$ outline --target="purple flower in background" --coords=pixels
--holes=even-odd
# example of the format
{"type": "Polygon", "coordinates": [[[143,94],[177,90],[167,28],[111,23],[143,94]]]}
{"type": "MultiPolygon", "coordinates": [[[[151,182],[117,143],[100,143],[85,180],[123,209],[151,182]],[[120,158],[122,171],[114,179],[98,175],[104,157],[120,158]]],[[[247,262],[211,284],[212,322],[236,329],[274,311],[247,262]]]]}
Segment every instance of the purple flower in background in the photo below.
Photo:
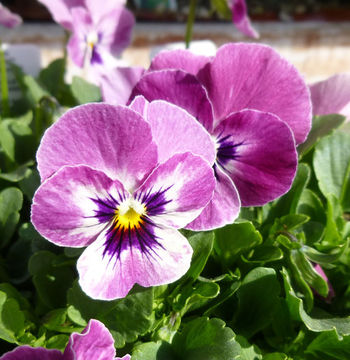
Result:
{"type": "Polygon", "coordinates": [[[350,73],[342,73],[340,74],[336,74],[325,80],[310,85],[311,96],[313,108],[313,114],[316,115],[339,114],[344,115],[348,120],[350,117],[350,73]]]}
{"type": "Polygon", "coordinates": [[[146,108],[143,116],[129,108],[104,104],[89,104],[72,109],[64,115],[45,133],[37,154],[38,167],[42,182],[33,199],[32,212],[32,221],[37,230],[47,239],[60,246],[77,247],[87,246],[77,263],[81,287],[92,298],[109,300],[126,296],[135,283],[146,287],[173,282],[186,273],[191,261],[192,249],[187,240],[177,229],[183,227],[197,217],[210,200],[215,186],[215,180],[212,168],[215,156],[214,144],[209,135],[195,119],[182,109],[162,101],[155,101],[146,108]],[[163,138],[169,147],[155,145],[153,138],[163,138]]]}
{"type": "Polygon", "coordinates": [[[325,298],[318,294],[320,296],[326,301],[324,302],[330,303],[335,296],[335,292],[333,287],[325,273],[321,266],[318,264],[314,264],[313,267],[316,272],[325,280],[328,286],[328,290],[329,289],[327,297],[325,298]]]}
{"type": "Polygon", "coordinates": [[[142,95],[149,101],[161,99],[171,102],[185,109],[196,118],[210,133],[216,144],[216,159],[214,167],[217,181],[213,198],[198,218],[186,227],[196,230],[203,230],[222,226],[233,222],[238,214],[240,206],[260,206],[280,196],[289,190],[295,174],[297,163],[296,145],[304,141],[310,129],[311,121],[311,105],[309,91],[302,78],[294,67],[267,45],[243,44],[228,44],[221,47],[214,58],[194,55],[187,51],[182,50],[162,52],[152,61],[150,68],[137,83],[130,97],[131,101],[136,95],[142,95]]]}
{"type": "Polygon", "coordinates": [[[228,4],[232,11],[232,20],[237,29],[245,35],[251,37],[255,38],[259,38],[259,35],[257,31],[252,27],[248,14],[246,2],[245,0],[228,0],[228,4]]]}
{"type": "Polygon", "coordinates": [[[130,44],[132,29],[135,21],[132,13],[124,7],[126,1],[120,0],[106,0],[102,3],[95,0],[38,0],[42,3],[49,9],[55,21],[62,25],[63,27],[72,32],[68,45],[68,53],[76,65],[83,67],[85,62],[94,65],[107,65],[110,67],[114,66],[115,62],[114,56],[119,56],[124,49],[130,44]]]}
{"type": "Polygon", "coordinates": [[[13,28],[21,24],[22,22],[22,18],[18,15],[14,13],[11,12],[8,8],[4,6],[0,3],[0,24],[8,28],[13,28]]]}
{"type": "Polygon", "coordinates": [[[81,334],[73,333],[70,336],[69,341],[63,354],[59,351],[42,348],[35,348],[28,346],[19,346],[12,351],[5,354],[0,358],[2,360],[88,360],[92,359],[97,360],[129,360],[131,359],[130,355],[126,355],[122,358],[119,357],[115,358],[116,354],[113,337],[103,323],[97,320],[91,319],[88,324],[81,334]]]}

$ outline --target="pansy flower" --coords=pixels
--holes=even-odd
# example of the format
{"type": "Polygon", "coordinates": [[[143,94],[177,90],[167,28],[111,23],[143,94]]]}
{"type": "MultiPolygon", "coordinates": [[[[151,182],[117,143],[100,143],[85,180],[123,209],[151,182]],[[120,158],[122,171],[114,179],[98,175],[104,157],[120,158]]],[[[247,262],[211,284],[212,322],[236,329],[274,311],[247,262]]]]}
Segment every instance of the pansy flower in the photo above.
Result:
{"type": "Polygon", "coordinates": [[[313,114],[316,115],[339,114],[343,115],[348,119],[350,119],[350,73],[340,73],[332,76],[325,80],[317,82],[311,85],[310,86],[311,96],[313,108],[313,114]]]}
{"type": "Polygon", "coordinates": [[[100,321],[92,319],[88,324],[81,334],[73,333],[70,336],[69,341],[63,354],[59,350],[47,349],[39,347],[35,348],[28,346],[19,346],[12,351],[5,354],[0,358],[2,360],[91,360],[130,360],[131,358],[129,354],[121,358],[116,356],[116,351],[114,345],[114,340],[108,329],[100,321]]]}
{"type": "Polygon", "coordinates": [[[239,31],[243,33],[244,35],[255,38],[259,38],[259,35],[256,30],[252,27],[248,14],[246,2],[245,0],[228,0],[228,4],[232,12],[232,21],[239,31]]]}
{"type": "Polygon", "coordinates": [[[72,32],[68,45],[68,53],[76,65],[83,67],[85,63],[93,65],[113,66],[115,62],[114,56],[119,56],[124,49],[129,45],[131,38],[131,32],[135,22],[133,14],[124,7],[126,1],[122,0],[106,0],[102,3],[95,0],[38,0],[49,9],[55,21],[62,25],[63,27],[72,32]]]}
{"type": "Polygon", "coordinates": [[[42,182],[33,199],[32,212],[32,221],[37,230],[46,238],[57,245],[72,247],[87,247],[78,260],[79,283],[86,294],[95,299],[112,299],[125,297],[135,283],[145,287],[173,282],[186,273],[191,261],[192,249],[187,240],[177,229],[182,228],[198,216],[210,200],[215,186],[215,180],[212,168],[215,156],[214,143],[202,126],[184,110],[163,101],[156,101],[149,105],[143,116],[130,108],[105,104],[88,104],[72,109],[62,116],[44,135],[37,154],[38,168],[42,182]],[[157,147],[153,139],[162,139],[168,146],[157,147]]]}
{"type": "Polygon", "coordinates": [[[214,197],[198,218],[186,227],[196,230],[204,230],[222,226],[233,222],[238,214],[240,206],[260,206],[282,195],[288,191],[294,178],[297,164],[296,145],[304,141],[309,131],[311,123],[311,105],[309,91],[304,81],[295,68],[271,48],[262,44],[228,44],[221,47],[214,58],[196,55],[184,50],[161,52],[152,62],[150,68],[141,78],[131,94],[130,101],[138,95],[142,95],[149,101],[161,99],[171,102],[185,109],[196,118],[210,133],[216,144],[216,159],[214,167],[217,182],[214,197]]]}
{"type": "Polygon", "coordinates": [[[13,28],[21,24],[22,22],[22,18],[18,15],[12,12],[6,7],[4,6],[0,3],[0,24],[8,28],[13,28]]]}

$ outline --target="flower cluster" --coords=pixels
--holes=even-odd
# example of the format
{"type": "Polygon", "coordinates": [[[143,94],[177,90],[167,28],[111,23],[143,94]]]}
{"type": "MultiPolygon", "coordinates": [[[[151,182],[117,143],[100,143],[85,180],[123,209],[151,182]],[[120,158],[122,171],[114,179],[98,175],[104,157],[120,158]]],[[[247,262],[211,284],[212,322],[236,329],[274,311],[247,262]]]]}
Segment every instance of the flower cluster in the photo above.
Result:
{"type": "Polygon", "coordinates": [[[12,351],[5,354],[0,358],[2,360],[20,360],[24,359],[29,360],[86,360],[90,359],[99,360],[130,360],[130,355],[126,355],[122,358],[119,357],[115,358],[116,353],[114,345],[114,341],[112,336],[108,330],[100,321],[92,319],[88,324],[81,334],[76,333],[72,333],[68,343],[63,354],[59,351],[53,349],[51,350],[39,347],[35,348],[28,346],[20,346],[12,351]]]}

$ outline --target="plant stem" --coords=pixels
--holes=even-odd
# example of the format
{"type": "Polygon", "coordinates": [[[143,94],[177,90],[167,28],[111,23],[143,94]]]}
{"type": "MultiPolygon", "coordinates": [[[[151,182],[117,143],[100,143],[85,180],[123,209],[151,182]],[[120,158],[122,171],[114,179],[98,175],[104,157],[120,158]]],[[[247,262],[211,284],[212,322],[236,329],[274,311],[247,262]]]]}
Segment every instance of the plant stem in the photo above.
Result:
{"type": "Polygon", "coordinates": [[[9,100],[8,85],[7,76],[6,63],[4,51],[0,42],[0,62],[1,82],[1,87],[2,107],[2,118],[6,117],[10,114],[9,107],[9,100]]]}
{"type": "Polygon", "coordinates": [[[188,49],[189,48],[192,37],[194,21],[195,21],[195,13],[197,2],[197,0],[190,0],[190,5],[188,19],[187,18],[186,33],[185,37],[186,49],[188,49]]]}

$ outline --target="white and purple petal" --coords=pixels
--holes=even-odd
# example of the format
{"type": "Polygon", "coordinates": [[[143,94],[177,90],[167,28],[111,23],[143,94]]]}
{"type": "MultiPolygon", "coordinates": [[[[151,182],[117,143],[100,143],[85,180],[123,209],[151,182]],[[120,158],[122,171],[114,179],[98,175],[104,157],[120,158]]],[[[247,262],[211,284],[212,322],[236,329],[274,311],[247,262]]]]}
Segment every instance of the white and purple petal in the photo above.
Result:
{"type": "Polygon", "coordinates": [[[200,122],[209,132],[212,130],[213,122],[213,112],[211,104],[208,98],[207,91],[198,81],[195,76],[181,70],[162,70],[148,73],[145,74],[135,86],[130,99],[132,99],[138,95],[143,95],[148,101],[159,100],[164,100],[174,104],[186,110],[200,122]]]}
{"type": "Polygon", "coordinates": [[[39,347],[35,348],[25,345],[24,346],[20,346],[11,351],[6,353],[0,357],[1,360],[64,360],[63,354],[60,351],[52,349],[47,349],[39,347]]]}
{"type": "Polygon", "coordinates": [[[248,14],[246,2],[245,0],[228,0],[229,6],[231,7],[232,13],[232,20],[234,24],[240,32],[247,36],[255,38],[259,38],[259,35],[257,31],[252,27],[248,14]]]}
{"type": "Polygon", "coordinates": [[[172,282],[178,279],[186,273],[190,265],[192,253],[192,249],[185,237],[176,230],[153,226],[148,233],[137,236],[135,232],[131,233],[124,241],[115,238],[115,246],[106,249],[107,233],[102,233],[99,239],[89,246],[78,259],[77,266],[79,274],[79,283],[84,292],[92,298],[107,300],[125,297],[136,283],[145,287],[156,286],[172,282]],[[121,242],[119,247],[117,241],[121,242]]]}
{"type": "Polygon", "coordinates": [[[200,157],[189,153],[175,154],[168,160],[158,166],[135,193],[134,197],[146,206],[148,216],[154,223],[176,228],[182,228],[197,217],[208,203],[211,200],[216,183],[213,170],[210,164],[200,157]]]}
{"type": "MultiPolygon", "coordinates": [[[[153,138],[158,147],[158,160],[161,164],[177,153],[191,152],[204,158],[213,166],[216,154],[215,144],[208,132],[205,129],[196,119],[183,109],[173,104],[160,100],[156,100],[148,104],[145,118],[151,126],[153,138]]],[[[134,101],[134,108],[141,100],[134,101]]]]}
{"type": "Polygon", "coordinates": [[[198,231],[213,230],[211,229],[219,228],[232,223],[238,217],[241,205],[239,195],[234,184],[230,178],[215,165],[216,184],[213,196],[211,200],[197,218],[187,225],[186,228],[191,230],[198,231]]]}
{"type": "Polygon", "coordinates": [[[54,173],[61,167],[67,165],[87,165],[103,172],[113,179],[119,179],[129,191],[136,188],[157,164],[157,148],[153,142],[150,125],[136,112],[125,107],[99,103],[83,105],[70,110],[61,117],[43,136],[37,155],[38,167],[42,181],[54,173]]]}
{"type": "Polygon", "coordinates": [[[72,167],[63,167],[54,175],[41,184],[34,197],[32,207],[31,220],[36,229],[46,238],[50,241],[60,246],[79,247],[86,246],[93,242],[112,220],[115,212],[116,207],[128,194],[121,183],[120,184],[117,180],[113,181],[103,173],[92,169],[86,166],[76,166],[72,167]]]}
{"type": "Polygon", "coordinates": [[[349,119],[350,119],[350,73],[339,73],[341,74],[336,74],[325,80],[310,85],[311,96],[313,108],[313,114],[316,115],[339,114],[343,115],[349,119]]]}
{"type": "Polygon", "coordinates": [[[115,360],[116,351],[114,345],[114,340],[108,329],[99,320],[91,319],[88,324],[81,334],[76,333],[72,333],[64,353],[64,360],[115,360]]]}
{"type": "Polygon", "coordinates": [[[305,140],[311,126],[311,104],[309,91],[304,81],[296,68],[274,50],[267,45],[240,43],[238,44],[227,44],[218,49],[215,59],[199,72],[198,78],[205,87],[214,109],[216,124],[233,112],[245,109],[254,109],[275,114],[290,126],[294,134],[297,145],[305,140]]]}
{"type": "Polygon", "coordinates": [[[218,142],[217,159],[216,163],[233,181],[238,191],[243,206],[260,206],[286,193],[290,188],[296,172],[297,164],[297,154],[293,135],[289,127],[274,114],[251,110],[244,110],[232,114],[220,123],[214,132],[218,142]]]}

